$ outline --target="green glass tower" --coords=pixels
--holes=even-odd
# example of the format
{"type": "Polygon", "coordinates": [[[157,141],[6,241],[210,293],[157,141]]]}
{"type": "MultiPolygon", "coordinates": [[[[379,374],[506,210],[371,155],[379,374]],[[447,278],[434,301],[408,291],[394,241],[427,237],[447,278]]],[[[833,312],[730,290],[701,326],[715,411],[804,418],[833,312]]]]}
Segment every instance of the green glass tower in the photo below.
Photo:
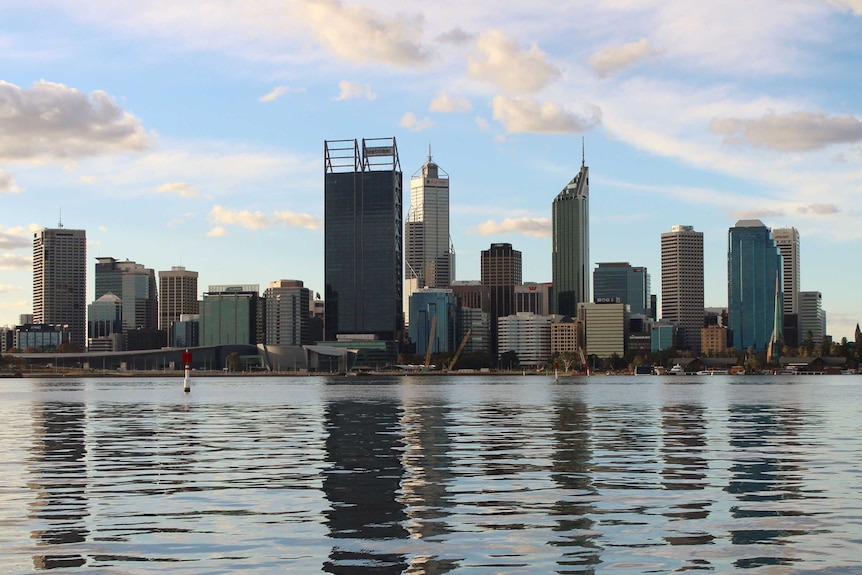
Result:
{"type": "Polygon", "coordinates": [[[582,164],[579,172],[554,199],[552,206],[552,275],[554,295],[554,313],[569,316],[577,316],[577,303],[589,301],[590,292],[589,280],[589,171],[582,158],[582,164]]]}

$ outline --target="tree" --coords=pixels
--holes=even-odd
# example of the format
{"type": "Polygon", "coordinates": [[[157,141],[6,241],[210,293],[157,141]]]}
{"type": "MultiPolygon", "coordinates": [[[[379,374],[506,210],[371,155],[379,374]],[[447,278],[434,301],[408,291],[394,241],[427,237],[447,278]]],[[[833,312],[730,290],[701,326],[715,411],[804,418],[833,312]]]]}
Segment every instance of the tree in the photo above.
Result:
{"type": "Polygon", "coordinates": [[[241,360],[240,356],[238,352],[232,352],[227,356],[226,365],[229,371],[240,371],[241,367],[241,360]]]}
{"type": "Polygon", "coordinates": [[[514,350],[510,350],[505,352],[500,355],[500,365],[505,369],[511,370],[516,369],[520,366],[520,362],[517,354],[514,350]]]}

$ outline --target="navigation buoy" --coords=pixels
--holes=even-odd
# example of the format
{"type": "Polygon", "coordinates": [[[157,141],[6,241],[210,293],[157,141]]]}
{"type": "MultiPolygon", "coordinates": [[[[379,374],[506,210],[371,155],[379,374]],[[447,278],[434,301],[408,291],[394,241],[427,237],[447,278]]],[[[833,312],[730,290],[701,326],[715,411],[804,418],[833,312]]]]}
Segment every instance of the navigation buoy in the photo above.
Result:
{"type": "Polygon", "coordinates": [[[190,392],[190,366],[192,359],[192,354],[187,349],[182,355],[182,360],[184,364],[184,378],[183,382],[184,386],[183,390],[186,394],[190,392]]]}

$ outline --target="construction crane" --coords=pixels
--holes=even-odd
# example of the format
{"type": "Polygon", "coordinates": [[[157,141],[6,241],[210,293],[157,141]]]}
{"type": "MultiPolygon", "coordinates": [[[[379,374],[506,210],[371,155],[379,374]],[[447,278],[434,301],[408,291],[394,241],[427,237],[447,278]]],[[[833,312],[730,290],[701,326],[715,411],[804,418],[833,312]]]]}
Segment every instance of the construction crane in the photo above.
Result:
{"type": "Polygon", "coordinates": [[[459,346],[448,367],[448,371],[452,370],[459,358],[472,332],[472,328],[469,328],[465,334],[459,346]]]}
{"type": "Polygon", "coordinates": [[[429,368],[436,328],[437,322],[437,315],[434,315],[432,320],[429,337],[428,341],[425,355],[424,366],[426,370],[429,368]]]}

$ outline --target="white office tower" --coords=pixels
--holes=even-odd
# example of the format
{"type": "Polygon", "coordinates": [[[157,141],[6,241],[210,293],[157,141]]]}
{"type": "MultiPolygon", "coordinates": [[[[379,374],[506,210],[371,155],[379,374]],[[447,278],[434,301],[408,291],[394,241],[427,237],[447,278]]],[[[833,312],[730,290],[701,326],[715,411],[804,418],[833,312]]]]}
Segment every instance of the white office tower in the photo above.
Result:
{"type": "Polygon", "coordinates": [[[799,314],[800,265],[800,237],[796,228],[773,228],[772,235],[778,248],[782,261],[783,314],[799,314]]]}
{"type": "Polygon", "coordinates": [[[405,280],[415,278],[418,288],[448,288],[454,279],[454,254],[450,240],[449,209],[450,194],[449,187],[449,176],[433,162],[429,152],[428,160],[411,179],[411,202],[405,226],[405,241],[406,253],[405,280]]]}
{"type": "Polygon", "coordinates": [[[704,323],[704,279],[703,234],[686,225],[674,225],[670,232],[661,234],[661,319],[674,323],[678,328],[679,339],[677,347],[690,350],[696,353],[701,349],[701,329],[704,323]]]}

